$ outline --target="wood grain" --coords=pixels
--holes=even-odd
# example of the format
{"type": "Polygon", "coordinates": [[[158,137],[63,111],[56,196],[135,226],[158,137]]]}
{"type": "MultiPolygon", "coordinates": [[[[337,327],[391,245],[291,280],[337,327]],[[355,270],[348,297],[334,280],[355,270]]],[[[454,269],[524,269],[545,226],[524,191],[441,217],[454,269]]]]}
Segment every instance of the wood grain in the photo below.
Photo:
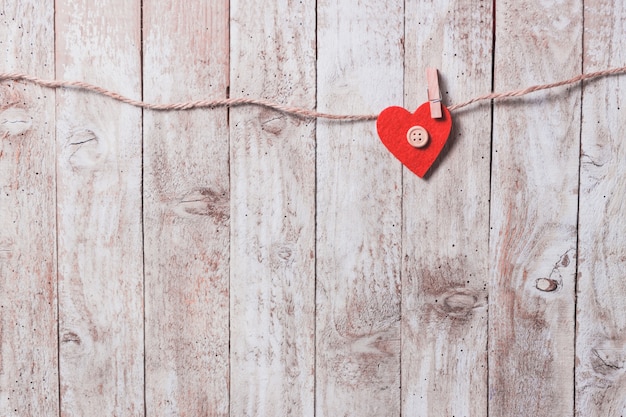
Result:
{"type": "MultiPolygon", "coordinates": [[[[59,317],[61,414],[71,416],[138,416],[144,414],[143,304],[141,189],[141,111],[91,94],[70,90],[57,93],[57,164],[59,317]]],[[[140,46],[140,2],[119,0],[85,1],[57,0],[56,5],[56,73],[59,78],[85,80],[135,98],[141,97],[140,46]]]]}
{"type": "MultiPolygon", "coordinates": [[[[580,133],[580,88],[572,87],[551,90],[513,101],[496,103],[494,111],[491,208],[489,330],[489,415],[494,416],[565,416],[573,414],[574,306],[579,137],[580,133]],[[545,278],[557,284],[553,291],[544,291],[538,282],[545,278]]],[[[522,4],[512,1],[501,1],[496,6],[496,39],[494,60],[495,92],[567,78],[580,73],[582,22],[582,3],[550,1],[522,4]]]]}
{"type": "MultiPolygon", "coordinates": [[[[229,208],[227,111],[219,110],[184,112],[145,112],[144,118],[144,218],[146,281],[146,414],[153,415],[228,416],[228,331],[229,299],[228,276],[229,208]]],[[[155,102],[174,102],[208,97],[225,98],[228,85],[228,5],[222,2],[152,1],[144,4],[144,99],[155,102]],[[176,19],[163,19],[164,13],[176,19]]]]}
{"type": "MultiPolygon", "coordinates": [[[[400,414],[400,311],[401,165],[386,149],[377,137],[374,123],[337,123],[318,121],[317,134],[317,319],[316,416],[391,416],[400,414]]],[[[318,108],[322,111],[362,114],[375,113],[390,105],[402,103],[403,57],[403,2],[322,1],[318,1],[318,108]]]]}
{"type": "MultiPolygon", "coordinates": [[[[144,201],[146,341],[146,415],[227,416],[229,408],[229,252],[229,165],[227,110],[222,109],[186,112],[144,112],[144,201]]],[[[229,73],[228,32],[229,20],[228,1],[199,2],[151,0],[143,2],[144,56],[144,99],[154,102],[174,102],[209,97],[226,98],[229,73]]]]}
{"type": "MultiPolygon", "coordinates": [[[[579,275],[577,291],[576,384],[576,416],[593,416],[626,415],[626,374],[624,370],[626,358],[626,284],[623,279],[625,271],[624,239],[626,235],[624,193],[626,182],[626,109],[623,102],[623,91],[626,86],[624,76],[603,79],[585,84],[583,89],[579,232],[579,275]]],[[[585,72],[621,65],[626,61],[626,51],[624,47],[624,21],[626,10],[624,3],[605,0],[585,1],[585,22],[583,67],[585,72]]]]}
{"type": "MultiPolygon", "coordinates": [[[[7,417],[47,415],[57,415],[59,411],[58,390],[57,304],[55,204],[55,146],[53,141],[55,128],[54,92],[23,83],[5,82],[0,85],[0,415],[7,417]]],[[[3,52],[0,65],[3,69],[24,71],[48,78],[54,76],[54,6],[53,1],[40,1],[0,0],[0,48],[3,52]]]]}
{"type": "MultiPolygon", "coordinates": [[[[501,101],[481,103],[454,112],[452,136],[439,161],[423,181],[409,172],[381,145],[373,122],[306,121],[262,108],[209,109],[189,112],[147,112],[73,89],[48,90],[17,82],[0,83],[0,416],[9,416],[399,416],[626,416],[626,311],[624,273],[626,158],[626,115],[621,94],[626,78],[622,75],[501,101]]],[[[625,7],[620,1],[590,0],[536,2],[466,0],[376,2],[337,0],[271,2],[154,0],[0,0],[0,72],[21,71],[48,79],[84,80],[138,99],[160,102],[229,97],[254,97],[341,114],[375,113],[395,104],[413,110],[426,99],[426,66],[439,67],[444,104],[454,104],[490,91],[505,91],[625,64],[625,7]]]]}
{"type": "MultiPolygon", "coordinates": [[[[403,185],[402,348],[402,416],[487,416],[487,309],[490,143],[490,105],[479,105],[472,109],[452,114],[453,127],[447,145],[424,181],[405,169],[403,185]]],[[[448,105],[485,93],[491,88],[491,62],[483,58],[492,54],[492,4],[486,1],[473,2],[451,0],[429,4],[425,2],[406,3],[405,105],[411,111],[427,100],[426,65],[439,67],[443,102],[448,105]]]]}
{"type": "MultiPolygon", "coordinates": [[[[312,416],[314,400],[315,250],[315,157],[314,122],[302,120],[269,110],[256,108],[237,108],[230,111],[231,165],[231,416],[312,416]]],[[[315,2],[259,2],[252,0],[231,1],[231,96],[236,97],[258,97],[311,108],[315,105],[315,2]]]]}

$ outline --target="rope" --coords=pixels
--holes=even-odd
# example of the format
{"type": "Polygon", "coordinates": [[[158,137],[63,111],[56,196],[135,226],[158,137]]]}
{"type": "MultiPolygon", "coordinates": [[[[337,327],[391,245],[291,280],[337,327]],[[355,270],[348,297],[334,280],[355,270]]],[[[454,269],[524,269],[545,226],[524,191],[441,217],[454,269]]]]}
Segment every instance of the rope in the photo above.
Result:
{"type": "MultiPolygon", "coordinates": [[[[343,115],[320,112],[299,107],[286,106],[268,100],[249,98],[230,98],[211,100],[201,100],[164,104],[155,104],[129,98],[110,90],[82,81],[47,80],[19,72],[0,73],[0,81],[24,81],[51,89],[66,88],[88,91],[140,108],[158,111],[178,111],[202,108],[211,108],[232,107],[248,105],[265,107],[298,117],[310,119],[316,118],[343,121],[361,121],[376,120],[379,115],[343,115]]],[[[566,80],[546,84],[536,85],[521,89],[502,92],[495,92],[479,96],[458,104],[447,107],[451,112],[480,101],[491,100],[498,100],[526,95],[534,92],[577,83],[582,81],[595,79],[612,75],[626,73],[626,66],[579,75],[566,80]]]]}

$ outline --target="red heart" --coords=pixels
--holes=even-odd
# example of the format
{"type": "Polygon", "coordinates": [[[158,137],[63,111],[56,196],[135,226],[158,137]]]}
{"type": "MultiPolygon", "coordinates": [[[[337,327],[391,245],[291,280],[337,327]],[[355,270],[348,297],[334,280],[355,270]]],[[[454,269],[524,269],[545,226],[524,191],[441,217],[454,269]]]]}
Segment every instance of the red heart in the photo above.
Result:
{"type": "Polygon", "coordinates": [[[452,124],[451,115],[447,108],[442,105],[443,117],[438,119],[431,118],[430,111],[430,106],[427,101],[419,107],[413,114],[401,107],[390,107],[383,110],[377,120],[377,130],[381,140],[391,153],[413,172],[420,177],[424,177],[442,150],[448,138],[452,124]],[[414,147],[407,141],[407,133],[412,126],[421,126],[428,132],[429,140],[425,147],[419,148],[414,147]]]}

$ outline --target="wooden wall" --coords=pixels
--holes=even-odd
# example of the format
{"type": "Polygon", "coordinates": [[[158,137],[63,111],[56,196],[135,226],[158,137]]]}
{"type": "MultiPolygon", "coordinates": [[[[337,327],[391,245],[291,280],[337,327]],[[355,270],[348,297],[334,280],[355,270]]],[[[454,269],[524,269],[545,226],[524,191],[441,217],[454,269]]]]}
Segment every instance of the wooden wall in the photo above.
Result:
{"type": "MultiPolygon", "coordinates": [[[[456,111],[448,145],[425,180],[405,169],[378,140],[374,123],[300,119],[260,107],[163,112],[143,110],[74,89],[50,90],[19,81],[0,83],[0,416],[42,416],[626,416],[626,144],[626,76],[613,76],[505,101],[479,103],[456,111]]],[[[427,99],[425,67],[438,67],[445,105],[454,104],[487,92],[515,89],[626,64],[626,6],[614,0],[478,0],[406,1],[322,0],[314,1],[198,0],[0,0],[0,71],[21,71],[44,78],[88,81],[136,99],[162,103],[208,98],[252,97],[334,113],[371,114],[393,104],[412,110],[427,99]]]]}

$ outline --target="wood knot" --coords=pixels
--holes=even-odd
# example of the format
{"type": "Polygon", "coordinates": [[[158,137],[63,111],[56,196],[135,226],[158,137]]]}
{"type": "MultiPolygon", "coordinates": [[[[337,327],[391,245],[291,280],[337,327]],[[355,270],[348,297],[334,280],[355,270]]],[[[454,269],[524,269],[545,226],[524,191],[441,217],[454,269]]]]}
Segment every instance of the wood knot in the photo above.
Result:
{"type": "Polygon", "coordinates": [[[83,337],[79,334],[84,333],[78,330],[65,329],[61,331],[59,340],[61,349],[63,350],[63,354],[68,357],[79,357],[89,352],[93,349],[93,343],[91,339],[83,337]]]}
{"type": "Polygon", "coordinates": [[[263,131],[270,133],[274,135],[278,135],[285,129],[286,125],[286,121],[284,116],[276,115],[262,122],[261,127],[263,131]]]}
{"type": "Polygon", "coordinates": [[[272,263],[274,267],[278,267],[289,264],[293,262],[293,247],[287,243],[282,245],[278,245],[273,248],[272,253],[272,263]]]}
{"type": "Polygon", "coordinates": [[[30,117],[25,109],[14,107],[10,107],[0,113],[0,129],[3,135],[12,136],[22,134],[30,129],[32,125],[32,118],[30,117]]]}
{"type": "Polygon", "coordinates": [[[538,278],[535,285],[538,290],[546,292],[551,292],[555,291],[558,287],[558,283],[556,280],[548,278],[538,278]]]}
{"type": "Polygon", "coordinates": [[[292,248],[288,246],[281,246],[277,251],[277,255],[280,259],[284,261],[288,261],[291,258],[292,254],[292,248]]]}
{"type": "Polygon", "coordinates": [[[179,200],[174,209],[177,214],[184,217],[195,216],[209,216],[213,218],[216,223],[220,223],[229,218],[229,197],[226,191],[217,191],[210,188],[203,187],[199,187],[188,192],[179,200]]]}
{"type": "Polygon", "coordinates": [[[625,359],[624,348],[621,346],[607,346],[605,342],[604,346],[598,346],[591,349],[591,355],[590,362],[593,370],[598,374],[608,377],[618,373],[622,374],[624,371],[625,359]]]}
{"type": "Polygon", "coordinates": [[[71,331],[64,332],[61,338],[61,343],[73,343],[77,345],[81,345],[81,339],[76,333],[71,331]]]}
{"type": "Polygon", "coordinates": [[[72,133],[68,140],[68,146],[70,150],[70,154],[68,160],[73,169],[82,169],[91,168],[102,163],[106,156],[106,149],[103,142],[95,132],[89,129],[81,129],[72,133]]]}
{"type": "Polygon", "coordinates": [[[465,288],[457,288],[448,291],[442,295],[440,300],[437,303],[441,312],[448,316],[456,318],[465,318],[470,315],[473,309],[480,306],[478,294],[473,290],[465,288]]]}

